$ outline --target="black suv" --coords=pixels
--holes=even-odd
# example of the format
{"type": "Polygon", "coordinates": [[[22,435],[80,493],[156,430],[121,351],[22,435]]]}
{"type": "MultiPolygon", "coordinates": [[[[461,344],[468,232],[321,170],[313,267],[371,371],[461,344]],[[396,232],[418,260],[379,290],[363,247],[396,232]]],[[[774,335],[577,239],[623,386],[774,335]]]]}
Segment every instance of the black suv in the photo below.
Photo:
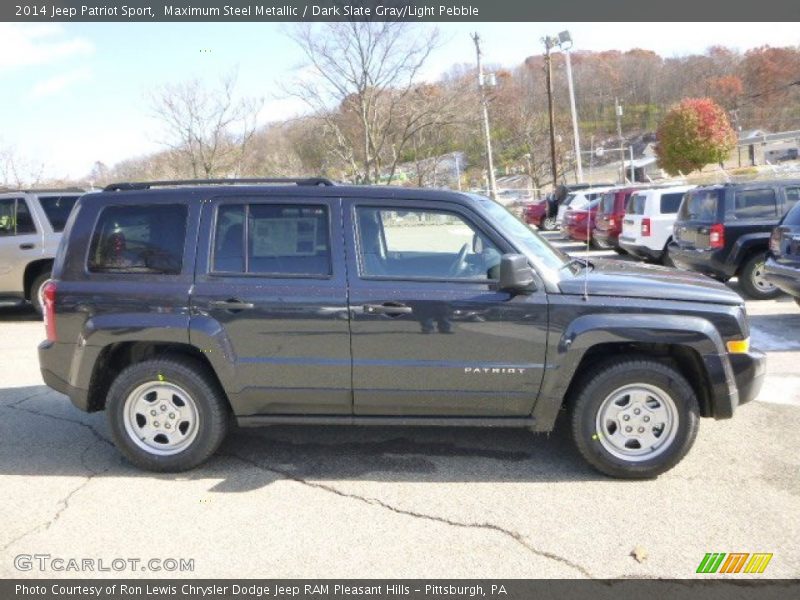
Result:
{"type": "Polygon", "coordinates": [[[785,292],[793,296],[798,305],[800,305],[800,203],[795,203],[794,207],[787,213],[778,226],[773,231],[770,241],[770,249],[765,266],[765,278],[770,282],[785,292]]]}
{"type": "Polygon", "coordinates": [[[765,355],[749,349],[749,329],[743,302],[736,293],[706,277],[618,262],[588,263],[563,255],[498,204],[478,195],[435,190],[340,186],[321,179],[229,182],[170,182],[112,185],[101,193],[81,197],[68,223],[51,280],[44,291],[47,340],[38,347],[44,381],[85,411],[106,410],[117,446],[133,463],[147,469],[169,471],[193,468],[213,454],[234,421],[243,426],[294,423],[521,427],[550,432],[562,407],[567,408],[575,441],[584,458],[607,475],[631,478],[652,477],[672,467],[687,453],[696,436],[699,417],[727,418],[758,393],[765,370],[765,355]]]}
{"type": "Polygon", "coordinates": [[[673,241],[668,248],[669,257],[677,267],[700,272],[722,281],[738,276],[740,286],[746,295],[755,299],[769,299],[777,296],[782,292],[764,277],[764,264],[771,232],[781,218],[800,198],[800,181],[785,180],[754,182],[743,184],[728,184],[696,188],[685,195],[674,226],[673,241]]]}

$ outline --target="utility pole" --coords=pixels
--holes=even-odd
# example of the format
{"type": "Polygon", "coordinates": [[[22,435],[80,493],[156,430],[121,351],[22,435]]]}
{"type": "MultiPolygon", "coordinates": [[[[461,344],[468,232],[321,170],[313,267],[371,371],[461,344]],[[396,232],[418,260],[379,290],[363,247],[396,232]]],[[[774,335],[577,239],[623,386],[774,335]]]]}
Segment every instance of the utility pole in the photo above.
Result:
{"type": "Polygon", "coordinates": [[[630,147],[630,181],[631,183],[635,183],[635,179],[634,156],[634,149],[632,145],[630,147]]]}
{"type": "Polygon", "coordinates": [[[489,193],[490,197],[495,201],[497,197],[497,192],[494,171],[488,110],[488,100],[485,95],[483,70],[481,57],[480,38],[476,31],[472,37],[476,47],[478,82],[479,96],[482,109],[482,116],[486,150],[489,193]]]}
{"type": "Polygon", "coordinates": [[[558,183],[555,139],[554,122],[553,92],[552,85],[551,49],[557,42],[555,38],[546,37],[541,39],[545,46],[545,68],[546,86],[548,101],[549,125],[551,167],[553,182],[553,191],[554,193],[558,183]]]}
{"type": "Polygon", "coordinates": [[[625,157],[624,144],[622,134],[621,120],[623,113],[622,105],[618,102],[618,98],[615,97],[615,109],[617,125],[617,132],[618,136],[621,165],[620,164],[621,183],[624,183],[625,179],[625,157]]]}

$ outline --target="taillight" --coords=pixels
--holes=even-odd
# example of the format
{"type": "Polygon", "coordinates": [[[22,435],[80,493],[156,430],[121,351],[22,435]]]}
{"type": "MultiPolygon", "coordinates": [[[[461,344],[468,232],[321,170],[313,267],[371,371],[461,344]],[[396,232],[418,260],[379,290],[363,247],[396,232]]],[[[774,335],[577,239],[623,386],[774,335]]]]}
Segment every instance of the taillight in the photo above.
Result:
{"type": "Polygon", "coordinates": [[[723,248],[725,243],[725,239],[724,235],[725,231],[724,225],[721,223],[715,223],[710,227],[709,234],[709,248],[723,248]]]}
{"type": "Polygon", "coordinates": [[[42,291],[43,295],[43,314],[47,340],[53,342],[57,341],[55,315],[56,283],[53,281],[49,281],[44,286],[42,291]]]}
{"type": "Polygon", "coordinates": [[[775,228],[772,232],[770,239],[769,246],[770,250],[773,255],[780,255],[780,250],[781,232],[779,228],[775,228]]]}
{"type": "Polygon", "coordinates": [[[608,222],[609,227],[613,228],[614,226],[615,228],[615,219],[612,215],[612,217],[609,217],[608,222]]]}
{"type": "Polygon", "coordinates": [[[649,218],[643,218],[641,222],[641,236],[646,237],[651,236],[651,222],[649,218]]]}

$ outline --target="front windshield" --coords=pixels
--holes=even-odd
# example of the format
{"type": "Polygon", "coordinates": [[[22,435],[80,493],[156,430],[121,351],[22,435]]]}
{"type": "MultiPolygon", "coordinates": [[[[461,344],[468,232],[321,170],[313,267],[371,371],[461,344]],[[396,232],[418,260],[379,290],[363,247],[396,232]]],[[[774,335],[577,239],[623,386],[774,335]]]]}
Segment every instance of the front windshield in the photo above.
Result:
{"type": "Polygon", "coordinates": [[[548,242],[500,204],[484,196],[470,194],[470,196],[491,218],[518,246],[520,250],[536,260],[537,264],[549,270],[556,271],[571,260],[567,255],[551,246],[548,242]]]}

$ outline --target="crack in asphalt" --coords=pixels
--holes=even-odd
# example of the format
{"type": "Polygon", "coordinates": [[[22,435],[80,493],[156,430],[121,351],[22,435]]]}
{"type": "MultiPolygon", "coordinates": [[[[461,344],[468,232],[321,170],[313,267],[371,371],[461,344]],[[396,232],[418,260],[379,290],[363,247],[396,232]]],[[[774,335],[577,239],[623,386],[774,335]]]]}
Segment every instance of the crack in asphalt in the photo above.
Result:
{"type": "Polygon", "coordinates": [[[22,403],[33,398],[49,393],[49,391],[32,394],[23,398],[0,407],[27,413],[37,416],[67,422],[84,427],[90,431],[94,437],[86,446],[81,453],[80,460],[81,464],[89,473],[80,483],[57,502],[60,506],[54,515],[47,521],[39,524],[6,543],[1,549],[5,550],[26,537],[40,531],[46,531],[56,523],[70,506],[70,501],[74,495],[86,487],[96,476],[106,473],[111,468],[96,470],[86,462],[86,455],[99,441],[114,446],[111,442],[103,436],[92,426],[77,420],[58,416],[22,407],[22,403]]]}
{"type": "Polygon", "coordinates": [[[342,491],[332,486],[316,482],[312,482],[281,469],[264,465],[252,459],[233,453],[218,454],[224,456],[238,460],[258,469],[277,474],[287,479],[309,487],[331,493],[343,498],[359,501],[371,506],[376,506],[404,516],[435,522],[458,528],[471,529],[480,529],[495,532],[510,538],[530,552],[538,556],[561,563],[577,571],[587,578],[596,579],[586,568],[564,557],[549,551],[539,549],[530,544],[521,533],[490,523],[462,522],[439,516],[427,514],[400,508],[373,497],[367,497],[342,491]]]}

